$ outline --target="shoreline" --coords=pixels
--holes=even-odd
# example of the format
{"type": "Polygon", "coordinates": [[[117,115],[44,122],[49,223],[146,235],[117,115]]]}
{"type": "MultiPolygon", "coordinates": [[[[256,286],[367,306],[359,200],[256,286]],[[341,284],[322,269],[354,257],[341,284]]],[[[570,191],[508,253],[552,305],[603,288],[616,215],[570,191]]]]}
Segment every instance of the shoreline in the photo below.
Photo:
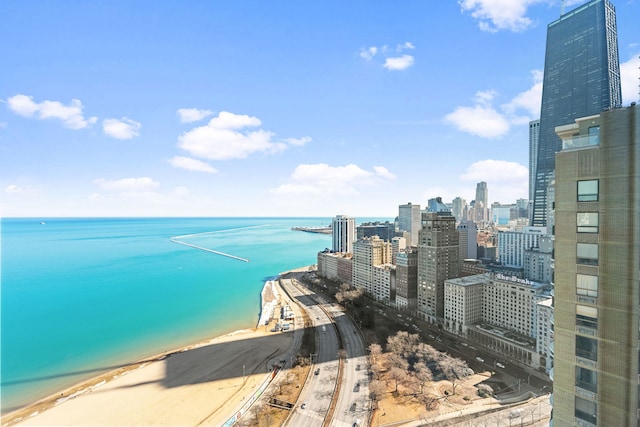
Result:
{"type": "MultiPolygon", "coordinates": [[[[197,349],[204,349],[218,343],[228,343],[247,335],[265,334],[269,332],[260,332],[261,328],[273,318],[274,312],[282,296],[278,289],[278,280],[288,272],[284,272],[265,282],[261,291],[261,309],[256,327],[235,330],[184,346],[161,352],[153,356],[123,364],[123,366],[88,379],[56,392],[23,407],[2,415],[1,423],[3,427],[19,424],[27,423],[53,409],[82,397],[87,396],[117,380],[157,363],[197,349]]],[[[264,335],[264,337],[275,336],[277,335],[264,335]]],[[[308,265],[301,269],[309,269],[308,265]]]]}

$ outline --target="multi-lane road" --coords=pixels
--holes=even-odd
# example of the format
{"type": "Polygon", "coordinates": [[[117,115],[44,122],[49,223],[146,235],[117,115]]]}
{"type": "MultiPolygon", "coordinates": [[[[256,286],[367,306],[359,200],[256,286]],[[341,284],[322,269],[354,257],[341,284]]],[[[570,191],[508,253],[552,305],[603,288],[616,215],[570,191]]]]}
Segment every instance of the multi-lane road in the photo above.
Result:
{"type": "Polygon", "coordinates": [[[368,426],[369,410],[368,375],[366,355],[362,338],[353,322],[340,308],[301,285],[293,278],[281,279],[282,285],[293,299],[297,299],[312,321],[316,338],[316,353],[313,357],[312,369],[294,409],[287,422],[288,426],[331,426],[340,427],[357,425],[368,426]]]}

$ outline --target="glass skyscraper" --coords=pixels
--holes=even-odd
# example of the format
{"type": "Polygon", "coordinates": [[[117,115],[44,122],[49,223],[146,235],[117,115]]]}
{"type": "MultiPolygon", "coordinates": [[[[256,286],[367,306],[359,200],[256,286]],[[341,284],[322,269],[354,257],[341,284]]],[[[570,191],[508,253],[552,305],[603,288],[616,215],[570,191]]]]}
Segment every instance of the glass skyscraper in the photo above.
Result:
{"type": "Polygon", "coordinates": [[[621,92],[615,9],[609,0],[592,0],[562,16],[548,25],[538,148],[531,224],[535,226],[546,226],[548,213],[547,198],[547,187],[555,168],[555,154],[561,150],[561,141],[555,132],[556,126],[571,124],[576,118],[599,114],[604,110],[621,106],[621,92]]]}

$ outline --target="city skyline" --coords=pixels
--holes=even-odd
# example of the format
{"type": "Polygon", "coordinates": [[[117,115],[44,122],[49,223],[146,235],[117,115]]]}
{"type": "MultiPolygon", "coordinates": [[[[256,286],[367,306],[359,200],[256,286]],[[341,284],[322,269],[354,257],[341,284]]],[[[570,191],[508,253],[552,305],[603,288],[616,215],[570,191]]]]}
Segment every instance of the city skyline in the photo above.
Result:
{"type": "MultiPolygon", "coordinates": [[[[0,34],[8,41],[0,49],[7,65],[0,83],[0,216],[286,216],[396,216],[398,206],[409,202],[425,206],[430,198],[473,200],[477,182],[487,181],[490,202],[512,203],[528,196],[528,122],[539,118],[546,26],[560,15],[560,1],[525,1],[506,9],[498,1],[464,1],[436,5],[416,3],[370,5],[365,3],[269,4],[246,2],[232,6],[195,2],[184,8],[170,2],[90,4],[59,2],[4,2],[0,7],[0,34]]],[[[622,83],[623,106],[638,99],[640,35],[633,18],[640,15],[638,2],[617,2],[616,7],[622,83]]],[[[565,2],[567,10],[585,2],[565,2]]]]}

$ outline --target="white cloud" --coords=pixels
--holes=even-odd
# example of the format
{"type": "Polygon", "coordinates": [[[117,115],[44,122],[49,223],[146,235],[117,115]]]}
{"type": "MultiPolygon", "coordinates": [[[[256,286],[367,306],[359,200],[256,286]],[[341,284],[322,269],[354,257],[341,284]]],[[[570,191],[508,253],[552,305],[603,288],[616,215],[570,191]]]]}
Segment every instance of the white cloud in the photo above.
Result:
{"type": "Polygon", "coordinates": [[[208,164],[199,160],[187,157],[179,156],[175,156],[167,161],[174,167],[188,170],[193,171],[197,171],[209,173],[217,173],[218,171],[214,168],[208,164]]]}
{"type": "Polygon", "coordinates": [[[533,21],[529,17],[525,16],[529,7],[537,3],[540,3],[546,0],[460,0],[458,2],[462,12],[470,12],[471,16],[478,21],[479,28],[483,31],[492,32],[496,32],[500,30],[510,30],[516,32],[524,31],[533,25],[533,21]]]}
{"type": "Polygon", "coordinates": [[[519,180],[524,178],[528,180],[528,168],[516,162],[489,159],[476,162],[469,166],[464,174],[459,177],[464,181],[490,181],[494,182],[519,180]]]}
{"type": "Polygon", "coordinates": [[[374,166],[373,168],[376,174],[377,175],[383,178],[390,180],[394,180],[397,178],[396,175],[392,174],[386,167],[380,166],[374,166]]]}
{"type": "MultiPolygon", "coordinates": [[[[503,105],[502,107],[505,112],[509,114],[515,114],[518,109],[523,109],[534,118],[539,118],[541,106],[543,79],[543,71],[539,70],[532,71],[532,76],[534,83],[532,87],[525,91],[520,93],[508,103],[503,105]]],[[[526,122],[531,120],[529,117],[525,118],[526,122]]]]}
{"type": "Polygon", "coordinates": [[[193,108],[182,108],[177,110],[177,113],[180,119],[181,123],[189,123],[198,121],[204,118],[214,114],[214,112],[210,110],[205,110],[193,108]]]}
{"type": "Polygon", "coordinates": [[[633,55],[632,58],[625,62],[620,64],[622,99],[623,104],[626,105],[632,102],[636,102],[640,101],[638,91],[640,90],[638,86],[640,63],[640,52],[633,55]]]}
{"type": "Polygon", "coordinates": [[[392,57],[386,58],[385,62],[383,66],[389,70],[404,70],[410,67],[414,62],[414,57],[406,54],[399,57],[392,57]]]}
{"type": "Polygon", "coordinates": [[[361,49],[360,53],[360,57],[366,60],[370,60],[377,54],[378,50],[379,49],[375,46],[371,46],[371,47],[365,49],[361,49]]]}
{"type": "Polygon", "coordinates": [[[269,191],[273,194],[279,195],[320,196],[348,196],[358,194],[358,188],[375,184],[381,178],[387,180],[395,179],[395,176],[382,166],[374,166],[374,172],[367,171],[354,164],[343,166],[331,166],[324,163],[318,164],[302,164],[297,166],[290,178],[290,182],[269,191]]]}
{"type": "Polygon", "coordinates": [[[248,131],[244,128],[261,126],[261,122],[258,118],[245,115],[239,115],[223,111],[211,120],[208,125],[195,128],[182,134],[179,138],[179,147],[198,157],[215,160],[242,159],[256,152],[273,153],[285,150],[287,146],[284,142],[272,142],[273,133],[260,129],[253,131],[248,131]]]}
{"type": "Polygon", "coordinates": [[[97,122],[97,117],[93,117],[85,119],[83,115],[83,106],[80,100],[76,99],[72,99],[70,105],[64,105],[57,101],[46,100],[39,103],[35,102],[31,96],[19,94],[7,99],[7,103],[10,109],[15,113],[25,117],[30,117],[35,116],[40,119],[56,119],[61,120],[64,127],[75,130],[86,128],[97,122]]]}
{"type": "Polygon", "coordinates": [[[539,118],[542,93],[542,71],[533,69],[532,74],[533,85],[528,89],[518,94],[508,102],[501,105],[499,111],[492,105],[498,94],[495,90],[478,91],[474,97],[475,106],[460,106],[444,117],[445,121],[455,126],[458,130],[485,138],[493,138],[505,135],[512,125],[526,124],[534,118],[539,118]]]}
{"type": "Polygon", "coordinates": [[[283,141],[287,143],[290,145],[295,146],[302,146],[311,141],[311,137],[304,137],[300,138],[288,138],[283,141]]]}
{"type": "Polygon", "coordinates": [[[140,123],[124,117],[121,119],[106,119],[102,122],[104,134],[117,139],[130,139],[136,136],[139,136],[139,131],[141,127],[140,123]]]}
{"type": "Polygon", "coordinates": [[[491,107],[478,105],[474,107],[460,107],[445,116],[445,120],[455,126],[460,130],[472,134],[486,138],[493,138],[505,135],[509,130],[510,126],[508,121],[499,113],[491,107]]]}
{"type": "Polygon", "coordinates": [[[396,50],[399,52],[400,52],[403,50],[408,49],[412,50],[416,48],[415,47],[411,42],[408,41],[404,43],[397,46],[396,50]]]}
{"type": "Polygon", "coordinates": [[[400,70],[405,70],[414,64],[414,56],[406,54],[402,55],[398,54],[405,50],[415,50],[415,45],[411,42],[407,41],[396,46],[395,51],[386,45],[380,46],[382,47],[373,46],[361,49],[359,53],[360,57],[370,62],[376,55],[378,55],[384,58],[384,62],[381,62],[381,66],[389,70],[397,71],[400,70]],[[400,56],[389,56],[394,54],[400,56]]]}
{"type": "Polygon", "coordinates": [[[102,190],[109,191],[123,192],[136,191],[150,191],[159,186],[159,182],[155,181],[148,177],[139,177],[137,178],[125,178],[117,180],[107,180],[102,178],[93,180],[93,183],[99,186],[102,190]]]}
{"type": "Polygon", "coordinates": [[[6,187],[5,188],[5,193],[12,194],[31,194],[35,192],[35,190],[33,187],[29,186],[13,184],[11,184],[6,187]]]}
{"type": "MultiPolygon", "coordinates": [[[[488,159],[476,162],[470,165],[465,172],[459,177],[460,181],[476,183],[482,181],[487,182],[490,202],[514,203],[518,198],[528,198],[528,191],[529,181],[528,168],[516,162],[501,160],[488,159]]],[[[467,202],[473,199],[475,195],[471,194],[467,202]]],[[[463,188],[469,187],[466,183],[463,188]]]]}

